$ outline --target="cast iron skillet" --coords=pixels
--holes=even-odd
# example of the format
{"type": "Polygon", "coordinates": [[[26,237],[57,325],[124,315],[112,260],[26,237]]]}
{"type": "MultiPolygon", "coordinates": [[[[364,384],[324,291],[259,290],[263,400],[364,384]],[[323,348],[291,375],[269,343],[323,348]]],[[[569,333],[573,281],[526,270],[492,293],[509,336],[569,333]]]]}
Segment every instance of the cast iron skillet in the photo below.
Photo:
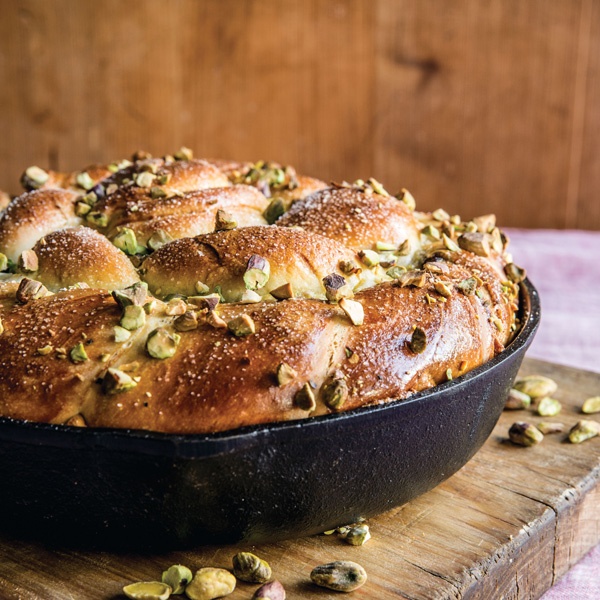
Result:
{"type": "Polygon", "coordinates": [[[486,364],[454,380],[401,401],[303,420],[255,426],[212,435],[177,435],[113,429],[76,428],[0,419],[0,526],[24,536],[83,545],[147,548],[157,544],[172,546],[242,541],[253,543],[312,534],[375,515],[402,504],[431,489],[461,468],[483,444],[497,421],[525,353],[538,327],[540,316],[539,297],[534,287],[527,281],[521,287],[523,328],[507,349],[486,364]]]}

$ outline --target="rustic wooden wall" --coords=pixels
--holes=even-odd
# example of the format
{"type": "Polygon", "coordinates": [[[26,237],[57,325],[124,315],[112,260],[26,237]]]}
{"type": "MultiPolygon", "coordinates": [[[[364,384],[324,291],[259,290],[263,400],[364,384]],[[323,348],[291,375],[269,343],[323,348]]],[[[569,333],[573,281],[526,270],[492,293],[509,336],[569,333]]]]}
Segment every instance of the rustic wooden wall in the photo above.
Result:
{"type": "Polygon", "coordinates": [[[376,176],[392,191],[404,185],[414,192],[420,208],[431,209],[441,205],[464,216],[495,211],[506,226],[600,228],[600,0],[146,0],[0,0],[0,186],[16,193],[19,173],[31,163],[68,170],[128,155],[139,147],[160,154],[188,144],[199,155],[250,159],[271,158],[296,165],[302,171],[332,180],[376,176]]]}

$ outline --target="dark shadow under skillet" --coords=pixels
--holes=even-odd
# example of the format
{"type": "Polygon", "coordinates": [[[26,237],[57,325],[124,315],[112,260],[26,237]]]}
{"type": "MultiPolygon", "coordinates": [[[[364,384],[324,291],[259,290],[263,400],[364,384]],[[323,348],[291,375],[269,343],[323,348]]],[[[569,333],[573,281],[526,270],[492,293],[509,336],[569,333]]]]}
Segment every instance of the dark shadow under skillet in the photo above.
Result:
{"type": "Polygon", "coordinates": [[[436,486],[461,468],[483,444],[496,424],[525,353],[534,336],[541,316],[538,293],[528,281],[521,285],[522,328],[510,345],[494,359],[454,380],[416,394],[406,400],[302,420],[262,425],[209,435],[177,435],[128,430],[65,427],[0,418],[0,528],[20,537],[42,539],[65,545],[147,549],[242,541],[254,543],[313,534],[378,514],[405,503],[436,486]]]}

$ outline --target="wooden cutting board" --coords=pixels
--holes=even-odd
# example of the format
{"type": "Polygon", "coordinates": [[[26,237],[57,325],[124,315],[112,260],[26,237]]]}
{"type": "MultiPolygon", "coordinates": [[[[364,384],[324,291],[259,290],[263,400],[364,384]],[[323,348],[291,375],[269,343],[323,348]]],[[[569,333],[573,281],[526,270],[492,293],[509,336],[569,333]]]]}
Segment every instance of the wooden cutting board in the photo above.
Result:
{"type": "MultiPolygon", "coordinates": [[[[600,395],[600,375],[526,358],[521,374],[542,374],[554,378],[560,386],[556,396],[564,405],[559,417],[542,419],[529,411],[504,412],[489,440],[471,461],[449,480],[416,500],[370,521],[373,538],[362,547],[351,547],[335,535],[322,535],[261,546],[225,547],[206,547],[191,551],[147,555],[119,554],[58,549],[61,541],[56,539],[56,547],[0,537],[0,599],[120,599],[123,585],[140,580],[160,579],[161,572],[173,563],[187,564],[192,570],[205,566],[231,567],[231,556],[241,549],[255,552],[271,564],[275,577],[285,585],[288,598],[339,599],[341,595],[314,587],[309,580],[310,570],[318,564],[343,559],[362,563],[368,574],[368,582],[349,597],[357,599],[457,599],[537,599],[600,540],[600,437],[575,446],[565,441],[565,434],[548,435],[540,445],[529,448],[516,447],[506,440],[508,428],[515,421],[559,420],[568,428],[581,418],[580,406],[587,397],[600,395]]],[[[250,599],[257,586],[240,582],[230,599],[250,599]]],[[[585,417],[600,420],[600,415],[585,417]]]]}

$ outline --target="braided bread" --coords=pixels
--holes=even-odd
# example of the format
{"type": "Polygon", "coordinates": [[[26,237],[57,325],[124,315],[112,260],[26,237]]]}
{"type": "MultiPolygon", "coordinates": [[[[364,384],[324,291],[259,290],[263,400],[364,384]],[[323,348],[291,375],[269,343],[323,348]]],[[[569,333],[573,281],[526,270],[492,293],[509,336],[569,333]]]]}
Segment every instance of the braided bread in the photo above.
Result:
{"type": "Polygon", "coordinates": [[[412,196],[405,190],[393,197],[375,180],[329,185],[277,164],[194,159],[188,149],[160,159],[139,152],[130,160],[67,174],[29,167],[21,179],[27,191],[7,204],[0,219],[0,416],[74,426],[133,428],[175,433],[208,433],[268,422],[303,418],[403,398],[467,372],[501,352],[518,328],[518,284],[525,276],[506,252],[507,241],[490,214],[467,222],[440,209],[431,214],[416,212],[412,196]]]}

